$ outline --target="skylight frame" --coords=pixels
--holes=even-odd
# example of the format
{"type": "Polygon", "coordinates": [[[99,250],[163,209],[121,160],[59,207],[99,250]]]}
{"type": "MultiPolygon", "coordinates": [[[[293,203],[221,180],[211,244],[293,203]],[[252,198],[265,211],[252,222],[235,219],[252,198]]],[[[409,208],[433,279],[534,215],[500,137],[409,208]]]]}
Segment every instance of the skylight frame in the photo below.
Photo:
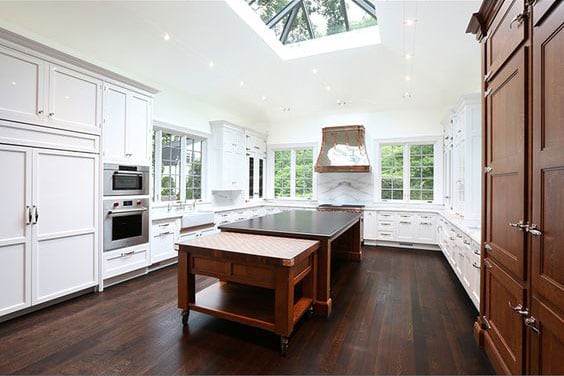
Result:
{"type": "MultiPolygon", "coordinates": [[[[381,44],[379,25],[372,26],[329,35],[325,36],[287,44],[283,44],[275,34],[245,0],[225,0],[226,4],[261,37],[266,44],[283,60],[289,60],[327,53],[337,51],[381,44]]],[[[289,5],[295,6],[298,2],[305,7],[302,0],[292,0],[286,7],[289,5]]],[[[357,5],[361,3],[365,4],[365,0],[353,0],[357,5]]]]}

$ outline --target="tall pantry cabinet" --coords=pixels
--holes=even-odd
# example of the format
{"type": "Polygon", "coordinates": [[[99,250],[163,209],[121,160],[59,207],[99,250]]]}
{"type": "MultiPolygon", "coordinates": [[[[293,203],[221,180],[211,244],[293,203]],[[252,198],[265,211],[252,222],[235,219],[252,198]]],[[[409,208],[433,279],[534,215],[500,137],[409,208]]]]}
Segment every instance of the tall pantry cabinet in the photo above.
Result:
{"type": "Polygon", "coordinates": [[[480,9],[471,19],[468,31],[475,33],[482,46],[483,86],[484,169],[483,178],[482,282],[480,315],[475,325],[477,337],[499,373],[524,374],[564,374],[564,247],[564,105],[564,2],[551,0],[513,0],[493,1],[485,0],[480,9]]]}

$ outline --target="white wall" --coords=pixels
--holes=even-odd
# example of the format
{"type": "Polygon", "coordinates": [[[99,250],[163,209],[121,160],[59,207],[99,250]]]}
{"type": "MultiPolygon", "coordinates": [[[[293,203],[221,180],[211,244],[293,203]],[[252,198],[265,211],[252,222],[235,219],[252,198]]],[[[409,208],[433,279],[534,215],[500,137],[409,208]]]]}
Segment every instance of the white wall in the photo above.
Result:
{"type": "Polygon", "coordinates": [[[361,113],[337,113],[330,115],[323,115],[294,118],[290,116],[286,119],[270,124],[268,128],[268,144],[282,144],[296,142],[321,142],[321,128],[328,126],[349,125],[364,125],[366,129],[366,136],[367,146],[371,147],[372,141],[376,138],[388,138],[409,137],[429,135],[437,135],[442,133],[441,119],[445,112],[444,108],[423,110],[410,110],[387,112],[361,113]]]}
{"type": "Polygon", "coordinates": [[[210,128],[209,121],[216,120],[226,120],[235,124],[260,131],[264,131],[264,128],[259,127],[251,120],[240,115],[199,101],[173,89],[159,87],[162,91],[157,94],[154,99],[154,119],[158,121],[199,132],[210,133],[210,128]]]}

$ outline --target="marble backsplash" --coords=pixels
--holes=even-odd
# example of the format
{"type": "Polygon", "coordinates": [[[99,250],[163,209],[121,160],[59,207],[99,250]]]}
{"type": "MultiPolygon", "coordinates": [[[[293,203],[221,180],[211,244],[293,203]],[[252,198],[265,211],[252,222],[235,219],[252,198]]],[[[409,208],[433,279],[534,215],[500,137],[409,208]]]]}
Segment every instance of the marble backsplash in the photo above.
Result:
{"type": "Polygon", "coordinates": [[[374,187],[373,182],[373,174],[369,172],[367,173],[319,173],[317,176],[317,199],[319,204],[331,204],[335,205],[348,204],[361,204],[368,205],[374,201],[373,194],[374,187]]]}

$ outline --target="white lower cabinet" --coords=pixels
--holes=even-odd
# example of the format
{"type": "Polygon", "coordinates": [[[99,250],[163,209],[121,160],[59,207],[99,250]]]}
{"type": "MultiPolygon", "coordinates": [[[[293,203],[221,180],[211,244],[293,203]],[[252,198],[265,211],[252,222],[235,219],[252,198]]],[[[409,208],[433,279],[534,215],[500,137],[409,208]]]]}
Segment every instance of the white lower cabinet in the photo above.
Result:
{"type": "Polygon", "coordinates": [[[149,243],[139,245],[106,252],[104,252],[104,278],[106,279],[121,275],[147,266],[150,264],[149,243]]]}
{"type": "Polygon", "coordinates": [[[97,285],[98,281],[98,194],[99,164],[97,155],[91,154],[14,146],[0,145],[0,175],[7,177],[0,186],[3,212],[0,218],[0,285],[11,287],[0,289],[0,316],[12,312],[97,285]]]}
{"type": "Polygon", "coordinates": [[[436,233],[435,214],[431,213],[397,212],[377,210],[365,210],[364,215],[364,240],[369,242],[373,241],[377,243],[381,241],[384,244],[391,245],[412,246],[416,247],[419,244],[430,245],[432,246],[436,244],[436,233]]]}
{"type": "Polygon", "coordinates": [[[179,241],[179,232],[180,228],[178,219],[167,219],[163,220],[153,221],[152,228],[151,251],[151,263],[157,263],[177,256],[177,253],[174,248],[174,244],[179,241]]]}

